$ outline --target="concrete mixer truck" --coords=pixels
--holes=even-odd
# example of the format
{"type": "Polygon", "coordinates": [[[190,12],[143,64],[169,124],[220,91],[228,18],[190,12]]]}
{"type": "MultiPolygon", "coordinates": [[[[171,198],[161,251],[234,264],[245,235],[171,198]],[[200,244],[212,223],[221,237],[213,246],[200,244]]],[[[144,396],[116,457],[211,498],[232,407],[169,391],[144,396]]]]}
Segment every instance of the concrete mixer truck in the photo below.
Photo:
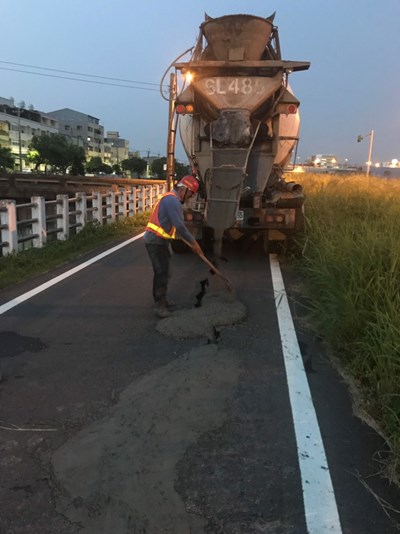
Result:
{"type": "Polygon", "coordinates": [[[298,139],[300,121],[298,108],[300,103],[292,91],[288,81],[289,73],[309,69],[310,62],[282,61],[278,29],[273,23],[275,14],[267,18],[243,14],[227,15],[215,19],[206,14],[195,46],[178,57],[167,70],[164,77],[170,72],[167,156],[167,177],[169,189],[173,186],[176,133],[179,129],[183,146],[192,167],[193,174],[200,182],[200,193],[185,214],[188,225],[196,238],[212,245],[215,260],[221,256],[224,237],[246,242],[261,239],[266,250],[273,239],[284,240],[298,231],[302,227],[304,196],[301,185],[283,179],[283,173],[290,160],[298,139]],[[185,54],[190,56],[189,61],[180,61],[185,54]]]}

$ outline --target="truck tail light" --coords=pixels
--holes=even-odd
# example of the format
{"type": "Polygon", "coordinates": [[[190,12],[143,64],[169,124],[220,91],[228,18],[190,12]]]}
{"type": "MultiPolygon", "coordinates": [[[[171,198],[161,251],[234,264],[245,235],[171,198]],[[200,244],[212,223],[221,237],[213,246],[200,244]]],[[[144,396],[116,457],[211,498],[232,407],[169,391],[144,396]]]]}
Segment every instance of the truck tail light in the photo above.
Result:
{"type": "Polygon", "coordinates": [[[279,103],[277,107],[277,111],[279,114],[283,114],[288,115],[297,113],[298,105],[295,103],[281,103],[283,102],[279,103]]]}
{"type": "Polygon", "coordinates": [[[280,213],[276,214],[267,214],[265,218],[265,221],[268,223],[277,223],[281,224],[285,222],[285,215],[283,214],[278,214],[280,213]]]}
{"type": "Polygon", "coordinates": [[[175,109],[176,113],[184,115],[185,114],[191,114],[194,112],[194,108],[193,104],[178,104],[175,109]]]}

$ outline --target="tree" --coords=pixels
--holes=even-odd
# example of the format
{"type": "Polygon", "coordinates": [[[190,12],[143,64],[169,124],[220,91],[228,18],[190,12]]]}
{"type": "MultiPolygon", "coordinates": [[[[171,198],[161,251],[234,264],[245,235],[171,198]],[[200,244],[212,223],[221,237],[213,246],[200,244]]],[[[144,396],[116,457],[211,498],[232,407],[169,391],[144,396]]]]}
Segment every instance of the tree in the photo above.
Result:
{"type": "Polygon", "coordinates": [[[115,175],[120,175],[122,174],[122,170],[120,164],[114,164],[113,166],[112,164],[112,169],[113,173],[117,174],[115,175]]]}
{"type": "Polygon", "coordinates": [[[97,156],[93,157],[92,157],[90,161],[86,164],[86,169],[89,173],[98,174],[103,173],[107,174],[111,174],[112,172],[112,168],[111,166],[104,163],[103,162],[101,158],[97,156]]]}
{"type": "Polygon", "coordinates": [[[166,175],[166,171],[164,171],[164,165],[166,165],[167,161],[167,157],[160,157],[162,158],[155,159],[152,164],[152,172],[157,178],[161,179],[165,179],[166,175]]]}
{"type": "MultiPolygon", "coordinates": [[[[166,179],[166,171],[164,171],[164,166],[167,162],[167,157],[163,157],[154,160],[152,166],[152,173],[160,179],[166,179]]],[[[174,159],[175,173],[175,179],[178,180],[184,176],[192,173],[190,166],[181,163],[174,159]]]]}
{"type": "Polygon", "coordinates": [[[32,137],[28,159],[35,164],[36,171],[40,165],[45,165],[46,169],[49,165],[53,171],[57,171],[65,173],[68,168],[73,166],[75,171],[81,171],[85,157],[83,148],[72,144],[68,140],[65,136],[58,134],[53,135],[42,133],[41,135],[32,137]]]}
{"type": "Polygon", "coordinates": [[[177,180],[180,180],[183,176],[192,174],[192,170],[190,166],[186,164],[184,164],[175,160],[175,175],[177,180]]]}
{"type": "Polygon", "coordinates": [[[72,161],[71,168],[70,166],[69,174],[76,176],[85,176],[85,169],[84,165],[85,157],[85,152],[83,148],[75,145],[71,145],[72,161]]]}
{"type": "Polygon", "coordinates": [[[146,160],[143,159],[138,157],[132,157],[123,161],[122,160],[121,165],[123,169],[128,171],[132,174],[135,173],[140,177],[146,169],[147,168],[147,164],[146,160]]]}
{"type": "Polygon", "coordinates": [[[15,164],[14,156],[12,153],[10,148],[0,146],[0,171],[3,172],[8,172],[8,170],[13,170],[14,168],[14,162],[15,164]]]}

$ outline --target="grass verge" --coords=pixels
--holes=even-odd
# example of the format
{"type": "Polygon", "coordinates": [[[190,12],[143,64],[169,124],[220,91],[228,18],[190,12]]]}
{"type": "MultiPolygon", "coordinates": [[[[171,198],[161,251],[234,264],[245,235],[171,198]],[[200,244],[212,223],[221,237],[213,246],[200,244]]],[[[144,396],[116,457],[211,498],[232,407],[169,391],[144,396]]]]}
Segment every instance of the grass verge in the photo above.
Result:
{"type": "Polygon", "coordinates": [[[103,245],[121,238],[135,235],[143,231],[150,213],[140,213],[133,217],[127,218],[110,225],[89,224],[84,227],[82,231],[65,241],[57,241],[49,242],[43,249],[31,248],[24,251],[6,256],[0,258],[0,290],[61,265],[103,245]]]}
{"type": "Polygon", "coordinates": [[[302,254],[295,267],[302,273],[312,307],[312,321],[317,331],[328,343],[335,355],[339,355],[343,368],[354,378],[362,394],[364,410],[376,421],[392,452],[390,467],[392,478],[398,480],[400,469],[400,235],[398,224],[400,216],[400,181],[372,177],[358,176],[310,175],[299,176],[307,195],[305,208],[306,214],[305,235],[299,244],[302,254]]]}

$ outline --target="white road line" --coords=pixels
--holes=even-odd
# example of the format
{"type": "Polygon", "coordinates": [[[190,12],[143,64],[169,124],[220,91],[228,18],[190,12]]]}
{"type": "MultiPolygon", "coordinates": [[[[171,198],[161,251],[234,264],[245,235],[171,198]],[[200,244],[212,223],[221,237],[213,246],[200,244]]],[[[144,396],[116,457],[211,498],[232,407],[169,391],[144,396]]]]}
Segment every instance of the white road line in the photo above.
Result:
{"type": "Polygon", "coordinates": [[[301,476],[306,523],[309,534],[340,534],[342,531],[336,502],[326,456],[318,423],[301,355],[277,256],[270,254],[270,265],[283,353],[296,439],[301,476]]]}
{"type": "Polygon", "coordinates": [[[142,237],[145,234],[141,233],[114,247],[109,249],[85,262],[41,285],[0,306],[0,315],[1,315],[20,304],[38,294],[89,266],[98,261],[124,247],[142,237]]]}

